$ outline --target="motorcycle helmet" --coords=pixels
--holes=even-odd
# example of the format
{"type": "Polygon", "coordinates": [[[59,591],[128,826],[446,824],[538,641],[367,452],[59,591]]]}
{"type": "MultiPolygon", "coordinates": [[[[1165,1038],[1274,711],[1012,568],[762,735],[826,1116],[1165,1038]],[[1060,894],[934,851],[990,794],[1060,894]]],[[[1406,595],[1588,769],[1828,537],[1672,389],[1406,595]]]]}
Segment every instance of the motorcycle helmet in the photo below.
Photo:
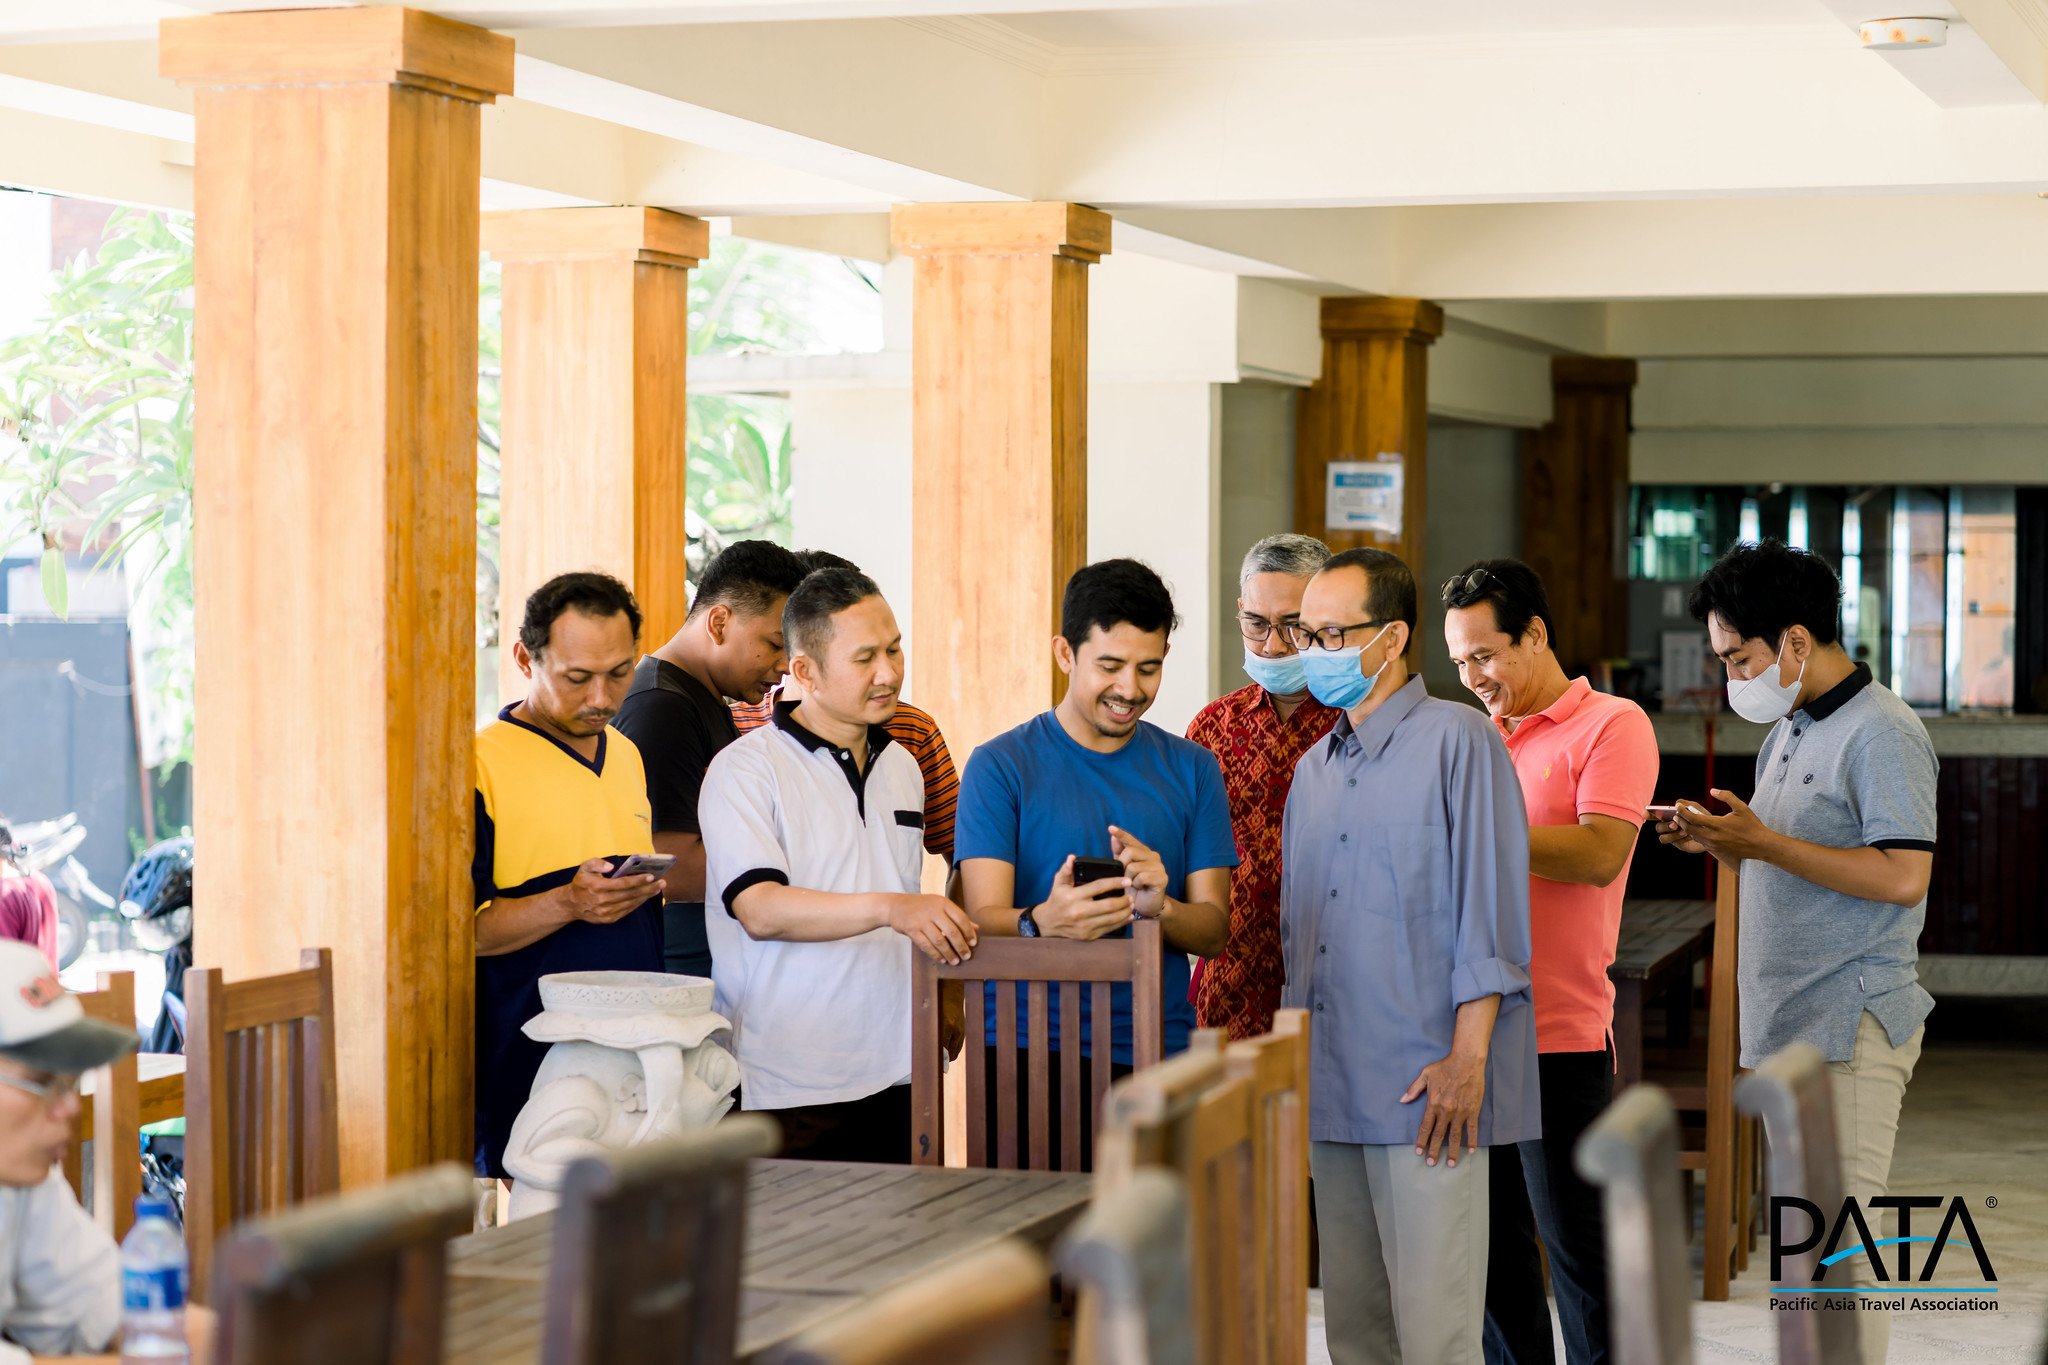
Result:
{"type": "Polygon", "coordinates": [[[136,942],[148,952],[167,952],[190,939],[192,931],[192,886],[193,840],[189,837],[178,837],[156,843],[137,860],[125,877],[120,894],[120,913],[133,923],[136,942]]]}

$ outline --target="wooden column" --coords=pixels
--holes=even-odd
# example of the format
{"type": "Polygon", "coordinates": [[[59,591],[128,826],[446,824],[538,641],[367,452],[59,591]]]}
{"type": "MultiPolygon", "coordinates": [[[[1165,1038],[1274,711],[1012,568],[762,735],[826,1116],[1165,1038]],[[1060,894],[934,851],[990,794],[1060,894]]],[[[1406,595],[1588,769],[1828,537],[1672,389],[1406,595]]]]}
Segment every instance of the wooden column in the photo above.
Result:
{"type": "MultiPolygon", "coordinates": [[[[642,643],[649,648],[670,638],[687,611],[685,547],[688,308],[688,273],[708,252],[708,224],[694,217],[642,207],[573,207],[487,214],[483,246],[503,267],[503,357],[501,461],[500,639],[514,637],[526,597],[551,576],[570,569],[602,568],[631,584],[645,614],[642,643]]],[[[500,695],[507,702],[525,694],[508,646],[500,651],[500,695]]]]}
{"type": "Polygon", "coordinates": [[[1086,558],[1087,268],[1110,250],[1111,219],[1096,210],[1068,203],[901,205],[891,214],[894,246],[916,259],[913,322],[913,656],[907,692],[938,719],[959,755],[1057,701],[1063,681],[1050,655],[1065,581],[1086,558]]]}
{"type": "Polygon", "coordinates": [[[236,978],[296,970],[302,948],[334,949],[343,1181],[358,1185],[435,1159],[466,1159],[473,1146],[471,892],[479,105],[512,88],[511,40],[414,10],[377,8],[237,13],[167,20],[160,27],[161,70],[194,90],[197,352],[195,519],[204,543],[196,558],[196,960],[236,978]]]}
{"type": "Polygon", "coordinates": [[[1558,628],[1557,651],[1569,673],[1590,672],[1598,661],[1628,655],[1627,511],[1631,394],[1638,375],[1635,360],[1560,356],[1553,358],[1553,420],[1525,441],[1523,493],[1523,559],[1542,576],[1558,628]]]}
{"type": "Polygon", "coordinates": [[[1425,300],[1394,298],[1324,298],[1321,304],[1321,329],[1324,342],[1322,375],[1300,401],[1297,423],[1296,498],[1298,531],[1324,540],[1335,549],[1375,546],[1400,555],[1419,576],[1423,569],[1427,487],[1427,350],[1444,331],[1441,307],[1425,300]],[[1399,532],[1347,529],[1341,520],[1335,525],[1326,499],[1331,464],[1385,466],[1381,469],[1338,472],[1346,479],[1379,477],[1397,468],[1402,485],[1399,532]]]}

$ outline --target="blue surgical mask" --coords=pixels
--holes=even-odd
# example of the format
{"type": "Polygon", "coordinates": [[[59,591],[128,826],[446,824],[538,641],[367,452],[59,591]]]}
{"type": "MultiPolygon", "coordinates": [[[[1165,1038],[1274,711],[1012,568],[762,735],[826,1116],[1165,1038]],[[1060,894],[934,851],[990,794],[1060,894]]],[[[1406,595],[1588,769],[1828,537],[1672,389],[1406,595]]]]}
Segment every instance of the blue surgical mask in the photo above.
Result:
{"type": "Polygon", "coordinates": [[[1245,650],[1244,669],[1251,680],[1270,694],[1281,696],[1296,696],[1307,689],[1302,653],[1297,652],[1278,658],[1263,657],[1248,646],[1245,650]]]}
{"type": "Polygon", "coordinates": [[[1361,655],[1391,628],[1388,624],[1366,645],[1332,650],[1312,649],[1301,652],[1308,690],[1324,705],[1347,711],[1361,704],[1370,694],[1394,656],[1390,654],[1370,678],[1362,674],[1360,664],[1361,655]]]}

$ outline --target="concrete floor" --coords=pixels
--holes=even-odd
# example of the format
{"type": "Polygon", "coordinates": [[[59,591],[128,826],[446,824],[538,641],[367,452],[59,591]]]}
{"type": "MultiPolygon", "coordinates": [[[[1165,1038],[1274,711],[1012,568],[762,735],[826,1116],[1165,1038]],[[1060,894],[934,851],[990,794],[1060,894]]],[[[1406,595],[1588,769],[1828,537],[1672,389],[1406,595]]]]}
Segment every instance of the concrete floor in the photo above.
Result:
{"type": "MultiPolygon", "coordinates": [[[[1963,1313],[1928,1311],[1899,1313],[1894,1322],[1888,1365],[1932,1365],[1936,1362],[2010,1362],[2015,1365],[2048,1363],[2048,1138],[2048,1029],[2037,1011],[2001,1015],[1994,1026],[1951,1030],[1970,1041],[1943,1042],[1937,1026],[1907,1093],[1891,1184],[1897,1193],[1963,1195],[1998,1275],[1999,1311],[1963,1313]]],[[[1695,1361],[1776,1361],[1775,1326],[1767,1317],[1768,1250],[1761,1240],[1748,1272],[1736,1280],[1729,1302],[1692,1304],[1695,1361]]],[[[1309,1357],[1311,1365],[1328,1365],[1320,1292],[1311,1292],[1309,1357]]]]}

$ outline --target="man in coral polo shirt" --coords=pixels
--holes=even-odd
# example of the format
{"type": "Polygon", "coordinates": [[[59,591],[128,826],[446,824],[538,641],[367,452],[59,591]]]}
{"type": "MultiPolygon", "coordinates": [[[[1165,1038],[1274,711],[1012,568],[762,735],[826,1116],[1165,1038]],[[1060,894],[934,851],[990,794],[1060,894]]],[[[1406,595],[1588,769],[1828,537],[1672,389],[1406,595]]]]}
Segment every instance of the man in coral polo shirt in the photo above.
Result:
{"type": "Polygon", "coordinates": [[[1484,1350],[1489,1365],[1554,1361],[1553,1342],[1536,1233],[1547,1250],[1567,1361],[1584,1365],[1609,1359],[1606,1261],[1599,1194],[1579,1178],[1571,1163],[1578,1138],[1611,1100],[1613,1065],[1610,1046],[1614,991],[1606,971],[1614,960],[1628,867],[1660,767],[1654,732],[1642,708],[1624,699],[1594,692],[1584,678],[1568,679],[1556,656],[1546,594],[1538,574],[1519,561],[1499,559],[1474,564],[1444,585],[1446,648],[1465,685],[1486,705],[1506,743],[1523,790],[1530,827],[1532,968],[1543,1137],[1517,1144],[1518,1161],[1494,1162],[1484,1350]]]}

